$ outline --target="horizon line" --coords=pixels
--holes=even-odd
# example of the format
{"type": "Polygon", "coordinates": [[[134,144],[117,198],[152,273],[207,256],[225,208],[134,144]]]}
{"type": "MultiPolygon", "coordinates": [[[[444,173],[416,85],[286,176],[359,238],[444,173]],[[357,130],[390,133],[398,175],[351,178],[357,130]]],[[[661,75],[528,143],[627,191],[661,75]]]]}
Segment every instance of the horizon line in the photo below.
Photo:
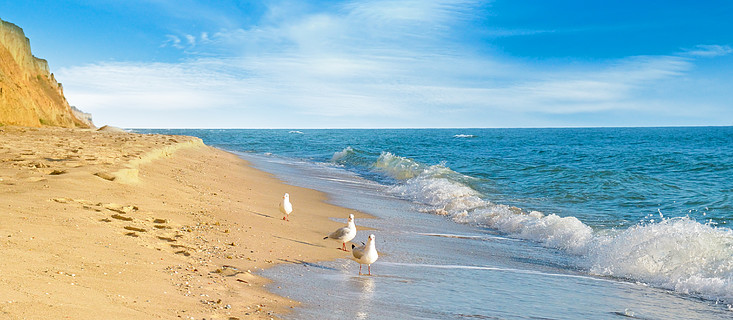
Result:
{"type": "Polygon", "coordinates": [[[396,130],[419,129],[439,129],[443,130],[452,129],[591,129],[614,128],[698,128],[717,127],[721,128],[728,127],[733,127],[733,124],[729,125],[688,125],[634,126],[561,126],[515,127],[310,127],[312,128],[304,127],[299,128],[297,127],[120,127],[127,130],[384,130],[391,129],[396,130]]]}

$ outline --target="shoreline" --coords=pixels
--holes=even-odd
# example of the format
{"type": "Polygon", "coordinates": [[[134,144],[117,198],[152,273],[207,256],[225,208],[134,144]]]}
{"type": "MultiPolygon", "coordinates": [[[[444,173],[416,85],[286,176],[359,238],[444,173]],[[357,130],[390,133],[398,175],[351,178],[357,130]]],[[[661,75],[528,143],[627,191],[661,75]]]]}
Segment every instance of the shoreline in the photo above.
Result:
{"type": "Polygon", "coordinates": [[[353,212],[359,220],[370,216],[328,203],[326,194],[310,189],[287,185],[270,174],[253,168],[247,161],[230,152],[204,145],[199,139],[191,137],[98,132],[80,129],[0,127],[0,208],[4,209],[0,217],[0,270],[4,275],[0,282],[5,289],[0,294],[0,313],[12,318],[56,319],[60,318],[95,319],[101,314],[109,318],[208,319],[272,318],[289,312],[298,302],[270,293],[263,286],[271,282],[255,273],[283,262],[299,264],[350,257],[322,237],[343,224],[330,218],[342,218],[353,212]],[[289,222],[283,221],[278,205],[284,192],[290,193],[294,209],[289,222]]]}

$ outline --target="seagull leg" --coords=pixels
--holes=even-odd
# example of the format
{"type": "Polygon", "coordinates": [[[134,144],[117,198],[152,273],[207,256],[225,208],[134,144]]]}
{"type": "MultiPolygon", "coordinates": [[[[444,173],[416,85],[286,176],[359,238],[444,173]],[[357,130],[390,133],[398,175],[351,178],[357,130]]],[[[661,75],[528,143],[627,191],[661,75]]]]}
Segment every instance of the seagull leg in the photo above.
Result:
{"type": "Polygon", "coordinates": [[[368,275],[370,275],[371,277],[370,265],[368,265],[368,275]]]}
{"type": "Polygon", "coordinates": [[[362,266],[360,263],[359,275],[362,275],[361,270],[362,270],[362,266]]]}
{"type": "Polygon", "coordinates": [[[341,251],[342,250],[346,252],[348,252],[347,248],[346,250],[345,242],[343,242],[342,245],[341,251]]]}
{"type": "Polygon", "coordinates": [[[283,219],[284,221],[288,221],[290,220],[286,217],[288,216],[284,216],[283,219]]]}

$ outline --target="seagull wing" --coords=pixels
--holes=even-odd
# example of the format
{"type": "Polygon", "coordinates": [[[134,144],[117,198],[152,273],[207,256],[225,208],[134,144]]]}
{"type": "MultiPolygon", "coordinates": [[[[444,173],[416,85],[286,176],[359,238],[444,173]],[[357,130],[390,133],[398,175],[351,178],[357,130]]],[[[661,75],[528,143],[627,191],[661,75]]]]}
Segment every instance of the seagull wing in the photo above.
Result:
{"type": "Polygon", "coordinates": [[[355,247],[353,244],[352,246],[352,253],[355,259],[357,259],[357,260],[362,258],[364,254],[365,246],[355,247]]]}
{"type": "Polygon", "coordinates": [[[329,234],[327,238],[339,240],[340,239],[342,239],[348,234],[349,230],[347,227],[343,227],[341,228],[340,228],[330,234],[329,234]]]}

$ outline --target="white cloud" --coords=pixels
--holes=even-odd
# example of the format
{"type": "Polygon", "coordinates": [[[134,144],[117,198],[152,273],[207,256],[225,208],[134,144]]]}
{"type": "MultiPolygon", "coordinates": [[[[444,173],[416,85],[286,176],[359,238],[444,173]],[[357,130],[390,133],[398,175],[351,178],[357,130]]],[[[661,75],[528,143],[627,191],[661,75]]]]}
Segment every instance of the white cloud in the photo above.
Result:
{"type": "Polygon", "coordinates": [[[727,45],[697,45],[695,48],[686,50],[684,52],[685,55],[696,57],[711,57],[724,56],[733,53],[733,48],[727,45]]]}
{"type": "MultiPolygon", "coordinates": [[[[67,96],[71,103],[96,114],[108,114],[129,108],[141,110],[200,111],[244,110],[257,119],[287,118],[290,122],[270,125],[297,127],[307,126],[305,121],[317,118],[335,120],[349,118],[349,124],[358,124],[358,119],[375,116],[407,123],[423,123],[439,114],[462,113],[467,119],[474,114],[495,111],[520,114],[568,114],[645,108],[653,103],[641,103],[644,92],[659,82],[680,76],[692,69],[694,57],[730,54],[731,48],[724,46],[699,46],[683,55],[630,57],[625,59],[587,63],[579,67],[555,69],[538,63],[533,65],[485,55],[472,54],[451,46],[444,33],[453,24],[472,16],[473,1],[355,1],[333,12],[319,12],[283,19],[275,12],[267,22],[253,27],[200,33],[198,37],[192,35],[168,36],[165,44],[181,49],[207,50],[230,53],[226,58],[195,58],[177,63],[102,63],[61,69],[56,78],[63,79],[67,96]]],[[[366,121],[359,126],[371,126],[366,121]]]]}
{"type": "Polygon", "coordinates": [[[188,45],[192,47],[196,45],[196,37],[192,35],[189,34],[185,35],[185,37],[188,42],[188,45]]]}
{"type": "Polygon", "coordinates": [[[181,45],[181,41],[180,38],[174,35],[166,35],[166,39],[160,47],[164,47],[171,46],[175,48],[181,49],[185,48],[181,45]]]}
{"type": "Polygon", "coordinates": [[[560,74],[537,71],[543,78],[527,80],[520,75],[503,85],[492,84],[492,72],[504,78],[513,71],[519,71],[520,67],[514,66],[502,71],[490,71],[481,67],[489,64],[479,60],[453,58],[404,60],[391,58],[371,59],[360,57],[307,58],[269,57],[261,58],[201,59],[175,64],[108,63],[59,70],[59,77],[73,80],[65,83],[69,100],[85,109],[95,113],[121,108],[178,110],[232,108],[261,112],[285,110],[297,115],[332,118],[374,115],[410,119],[460,107],[469,111],[496,109],[519,112],[572,113],[628,108],[623,105],[635,97],[637,92],[656,80],[674,76],[690,66],[686,62],[669,57],[629,59],[607,69],[560,74]],[[458,70],[456,79],[450,72],[451,66],[467,63],[468,70],[458,70]],[[485,79],[478,81],[467,81],[463,77],[485,79]],[[441,73],[444,78],[436,80],[441,73]]]}

